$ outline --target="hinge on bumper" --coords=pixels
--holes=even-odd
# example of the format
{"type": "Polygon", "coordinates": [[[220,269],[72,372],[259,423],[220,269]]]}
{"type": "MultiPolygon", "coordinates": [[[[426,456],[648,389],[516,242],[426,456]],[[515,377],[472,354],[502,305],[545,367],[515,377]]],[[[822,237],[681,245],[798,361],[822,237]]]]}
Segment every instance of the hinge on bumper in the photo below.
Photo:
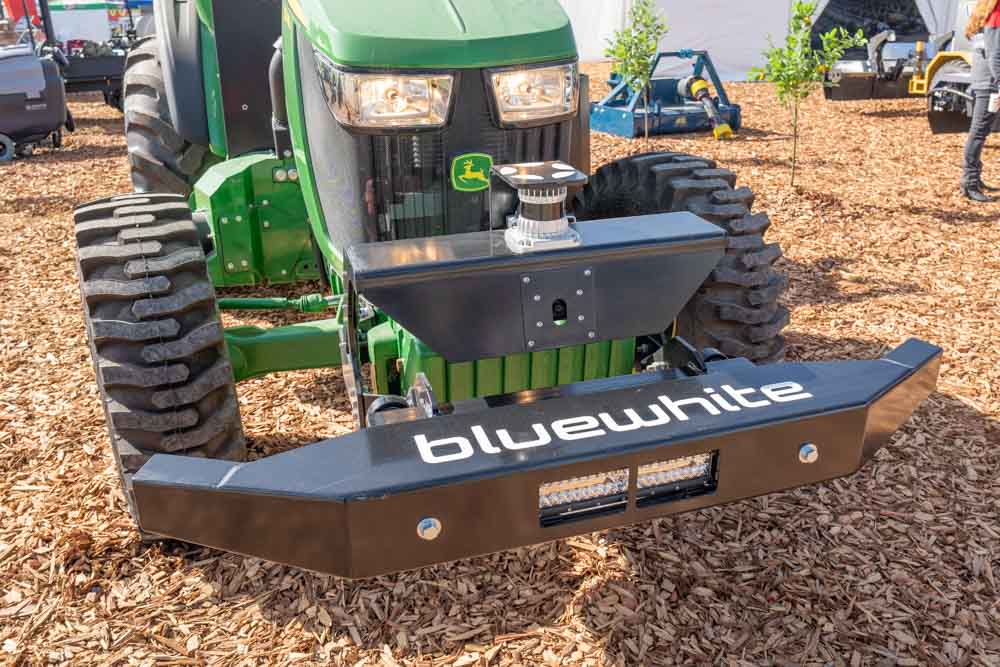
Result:
{"type": "Polygon", "coordinates": [[[683,376],[691,377],[709,373],[708,363],[722,361],[728,358],[715,348],[706,348],[700,351],[683,338],[679,336],[672,336],[655,355],[655,360],[646,370],[661,370],[672,369],[683,376]]]}
{"type": "Polygon", "coordinates": [[[669,339],[662,349],[664,361],[669,367],[680,371],[688,376],[705,375],[708,371],[704,355],[683,338],[675,336],[669,339]]]}

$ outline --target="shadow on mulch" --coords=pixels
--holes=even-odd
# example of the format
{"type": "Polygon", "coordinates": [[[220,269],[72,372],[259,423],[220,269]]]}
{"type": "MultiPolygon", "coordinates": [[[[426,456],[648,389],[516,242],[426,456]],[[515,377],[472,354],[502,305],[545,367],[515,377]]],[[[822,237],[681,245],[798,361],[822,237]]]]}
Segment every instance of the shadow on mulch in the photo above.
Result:
{"type": "Polygon", "coordinates": [[[116,136],[122,136],[124,133],[124,116],[119,116],[116,118],[88,118],[76,119],[78,131],[94,128],[99,129],[104,132],[116,136]]]}
{"type": "Polygon", "coordinates": [[[506,604],[515,607],[531,604],[531,614],[505,615],[506,606],[498,606],[493,617],[483,620],[481,632],[454,638],[443,637],[440,630],[423,638],[409,634],[412,644],[430,641],[434,645],[412,646],[398,658],[405,661],[422,657],[429,651],[449,653],[470,643],[504,643],[558,624],[579,593],[586,576],[575,563],[576,550],[566,539],[480,557],[469,558],[418,569],[419,581],[399,591],[403,576],[390,575],[362,580],[350,580],[234,555],[173,540],[165,540],[140,545],[138,550],[159,550],[178,559],[176,571],[203,578],[206,561],[222,557],[230,562],[213,569],[214,577],[205,579],[215,587],[217,600],[229,602],[251,601],[276,629],[294,623],[334,644],[346,638],[364,650],[379,650],[386,644],[395,644],[404,621],[399,618],[411,597],[425,601],[418,612],[426,615],[425,623],[417,625],[426,629],[442,611],[448,614],[444,622],[456,623],[471,616],[468,611],[482,602],[482,593],[476,589],[496,586],[495,577],[500,572],[512,590],[506,604]],[[245,573],[250,569],[273,569],[264,580],[270,582],[301,577],[305,598],[315,605],[308,613],[303,613],[302,597],[295,589],[248,582],[245,573]],[[343,610],[356,603],[360,597],[381,606],[378,612],[364,616],[346,615],[343,610]],[[529,571],[513,578],[497,564],[504,558],[533,563],[529,571]],[[544,588],[558,592],[526,600],[518,598],[521,590],[530,590],[544,588]]]}
{"type": "MultiPolygon", "coordinates": [[[[1000,223],[1000,203],[996,202],[988,204],[981,204],[977,210],[972,210],[937,208],[913,205],[906,205],[901,208],[903,213],[916,216],[926,216],[944,225],[970,225],[986,223],[1000,223]]],[[[900,210],[877,207],[889,215],[899,215],[900,210]]],[[[957,185],[955,185],[955,198],[960,197],[957,185]]],[[[964,203],[965,199],[959,200],[964,203]]]]}
{"type": "Polygon", "coordinates": [[[61,165],[76,162],[89,162],[100,159],[111,158],[120,159],[124,154],[120,146],[88,146],[84,148],[75,148],[65,144],[64,147],[56,150],[48,149],[36,153],[29,159],[44,163],[48,163],[57,168],[61,165]]]}
{"type": "Polygon", "coordinates": [[[33,215],[39,215],[46,211],[72,211],[79,203],[79,196],[73,192],[65,192],[60,194],[54,194],[14,197],[3,202],[6,210],[16,211],[33,215]]]}
{"type": "Polygon", "coordinates": [[[88,146],[84,149],[78,149],[68,146],[55,151],[49,151],[38,157],[44,157],[49,159],[55,165],[60,165],[72,162],[90,162],[93,160],[101,160],[105,158],[122,158],[126,155],[121,146],[88,146]]]}
{"type": "Polygon", "coordinates": [[[732,158],[727,158],[725,162],[727,166],[736,166],[743,167],[747,166],[758,167],[772,167],[786,169],[790,168],[791,163],[790,159],[766,157],[751,157],[739,158],[736,157],[732,158]]]}
{"type": "Polygon", "coordinates": [[[877,340],[868,340],[851,337],[838,337],[834,334],[827,336],[787,329],[784,334],[786,341],[786,362],[803,362],[854,359],[876,359],[882,357],[891,347],[877,340]]]}
{"type": "Polygon", "coordinates": [[[860,115],[865,117],[887,119],[910,118],[924,118],[927,112],[923,109],[914,109],[908,108],[906,109],[890,109],[868,110],[861,111],[860,115]]]}
{"type": "Polygon", "coordinates": [[[734,139],[738,141],[753,142],[762,142],[785,141],[792,139],[792,134],[782,132],[778,132],[743,126],[735,134],[734,139]]]}
{"type": "Polygon", "coordinates": [[[790,286],[785,298],[790,305],[833,303],[855,303],[883,297],[922,293],[924,289],[915,283],[893,281],[881,276],[856,275],[851,269],[859,264],[859,260],[835,256],[829,256],[807,263],[784,258],[781,266],[788,271],[790,286]]]}

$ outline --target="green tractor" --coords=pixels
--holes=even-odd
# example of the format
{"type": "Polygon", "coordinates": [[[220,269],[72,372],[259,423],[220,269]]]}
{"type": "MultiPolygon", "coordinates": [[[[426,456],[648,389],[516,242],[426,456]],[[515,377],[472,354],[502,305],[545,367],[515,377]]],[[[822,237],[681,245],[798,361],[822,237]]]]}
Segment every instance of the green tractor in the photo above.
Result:
{"type": "Polygon", "coordinates": [[[79,272],[87,330],[113,451],[131,511],[144,536],[173,538],[349,577],[366,577],[632,523],[850,474],[871,458],[935,386],[940,349],[910,340],[881,360],[782,364],[788,311],[778,302],[787,280],[775,267],[781,250],[764,240],[769,218],[750,211],[755,196],[710,159],[663,151],[621,159],[590,172],[587,79],[579,73],[572,27],[557,1],[435,0],[421,3],[379,0],[360,5],[332,0],[156,0],[156,32],[131,51],[125,79],[125,116],[135,193],[85,204],[75,214],[79,272]],[[277,371],[339,367],[357,426],[355,432],[250,462],[236,395],[237,382],[277,371]],[[222,327],[219,310],[270,308],[314,312],[312,321],[272,328],[222,327]],[[290,298],[216,297],[221,288],[319,281],[325,292],[290,298]]]}

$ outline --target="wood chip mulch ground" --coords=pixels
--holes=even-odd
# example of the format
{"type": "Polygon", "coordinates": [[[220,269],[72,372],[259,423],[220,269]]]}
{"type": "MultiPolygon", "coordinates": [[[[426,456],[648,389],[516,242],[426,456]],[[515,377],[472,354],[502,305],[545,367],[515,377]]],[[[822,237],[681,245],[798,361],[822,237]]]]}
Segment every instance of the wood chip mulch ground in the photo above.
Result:
{"type": "MultiPolygon", "coordinates": [[[[131,524],[112,467],[81,319],[72,257],[71,208],[80,202],[128,190],[121,116],[93,100],[73,104],[79,128],[62,149],[0,167],[0,556],[0,663],[142,664],[533,665],[799,664],[806,665],[1000,665],[1000,374],[996,343],[1000,320],[1000,204],[970,206],[957,195],[962,136],[930,136],[920,100],[830,104],[817,95],[805,105],[800,187],[788,186],[789,119],[766,85],[732,85],[731,94],[745,106],[745,126],[734,141],[717,144],[705,135],[655,139],[650,147],[704,154],[737,171],[775,221],[770,237],[783,243],[791,280],[790,359],[872,358],[914,334],[946,348],[939,389],[870,465],[853,477],[688,515],[368,581],[351,582],[183,544],[141,544],[131,524]]],[[[259,450],[305,443],[347,430],[339,371],[318,371],[254,380],[239,386],[247,432],[259,450]]],[[[645,149],[643,144],[594,135],[594,164],[645,149]]],[[[986,150],[986,178],[1000,184],[1000,136],[986,150]]]]}

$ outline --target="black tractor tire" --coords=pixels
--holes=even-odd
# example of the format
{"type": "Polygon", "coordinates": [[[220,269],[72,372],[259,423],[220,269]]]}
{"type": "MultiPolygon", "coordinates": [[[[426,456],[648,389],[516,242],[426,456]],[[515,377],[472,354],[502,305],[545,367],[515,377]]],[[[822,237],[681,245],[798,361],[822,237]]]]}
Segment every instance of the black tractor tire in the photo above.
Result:
{"type": "Polygon", "coordinates": [[[129,51],[124,77],[124,118],[132,182],[137,192],[173,193],[188,196],[197,178],[208,164],[210,154],[207,147],[186,141],[175,130],[171,117],[159,54],[158,38],[153,35],[138,40],[129,51]]]}
{"type": "Polygon", "coordinates": [[[774,266],[783,255],[778,243],[765,243],[764,236],[771,222],[765,213],[750,213],[755,196],[748,187],[735,188],[736,175],[708,159],[687,154],[662,152],[632,156],[601,166],[587,184],[574,198],[571,208],[579,220],[593,220],[686,210],[723,228],[729,236],[725,255],[709,277],[685,307],[677,321],[677,333],[699,348],[716,348],[727,356],[744,357],[761,364],[783,360],[785,353],[785,342],[782,332],[789,322],[789,310],[778,301],[788,285],[787,277],[774,266]]]}
{"type": "Polygon", "coordinates": [[[16,151],[16,144],[12,138],[4,134],[0,134],[0,163],[9,162],[14,159],[16,151]]]}
{"type": "Polygon", "coordinates": [[[209,279],[200,237],[184,196],[162,194],[132,194],[91,203],[76,209],[77,266],[87,335],[114,456],[131,507],[131,476],[155,452],[240,461],[246,457],[246,446],[233,378],[213,287],[209,279]]]}

